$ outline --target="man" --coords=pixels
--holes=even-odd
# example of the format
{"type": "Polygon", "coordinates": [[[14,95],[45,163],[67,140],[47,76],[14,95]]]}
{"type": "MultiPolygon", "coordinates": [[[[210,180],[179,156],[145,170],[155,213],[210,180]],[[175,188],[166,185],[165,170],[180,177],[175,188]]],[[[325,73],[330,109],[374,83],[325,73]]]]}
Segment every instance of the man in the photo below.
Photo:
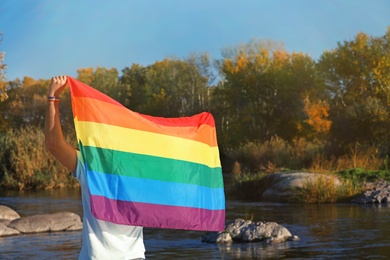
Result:
{"type": "Polygon", "coordinates": [[[145,259],[145,249],[143,241],[143,231],[142,227],[129,226],[116,224],[96,219],[92,214],[90,208],[90,199],[85,169],[81,153],[65,142],[60,122],[59,109],[59,96],[66,86],[67,76],[57,76],[52,78],[48,91],[45,124],[45,144],[47,148],[57,160],[71,171],[74,177],[78,179],[82,190],[83,218],[82,246],[79,259],[108,259],[112,260],[123,259],[145,259]]]}

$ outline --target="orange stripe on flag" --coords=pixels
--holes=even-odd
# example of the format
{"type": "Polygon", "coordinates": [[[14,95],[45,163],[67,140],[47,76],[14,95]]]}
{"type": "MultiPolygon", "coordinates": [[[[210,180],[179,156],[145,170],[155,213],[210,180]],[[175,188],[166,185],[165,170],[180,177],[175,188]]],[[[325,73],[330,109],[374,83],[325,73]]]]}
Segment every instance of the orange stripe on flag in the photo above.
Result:
{"type": "Polygon", "coordinates": [[[207,124],[203,124],[200,126],[182,126],[160,125],[155,123],[145,116],[127,109],[127,108],[110,103],[105,102],[97,99],[82,97],[74,97],[72,102],[75,116],[77,116],[78,121],[94,122],[106,124],[138,130],[167,135],[179,137],[201,142],[213,147],[217,146],[217,141],[214,135],[210,135],[215,128],[207,124]],[[110,113],[91,113],[87,111],[110,111],[110,113]]]}

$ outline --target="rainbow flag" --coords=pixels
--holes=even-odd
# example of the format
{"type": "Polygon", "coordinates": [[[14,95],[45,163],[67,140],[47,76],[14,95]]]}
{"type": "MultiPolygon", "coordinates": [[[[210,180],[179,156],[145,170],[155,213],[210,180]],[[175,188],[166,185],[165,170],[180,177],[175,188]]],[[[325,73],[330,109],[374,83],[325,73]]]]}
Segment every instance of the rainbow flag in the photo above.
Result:
{"type": "Polygon", "coordinates": [[[224,229],[225,221],[225,205],[224,188],[214,121],[210,113],[204,112],[190,117],[174,118],[155,117],[133,112],[109,97],[87,85],[68,76],[67,82],[70,88],[75,127],[80,150],[84,159],[91,201],[92,214],[99,219],[119,224],[149,227],[205,231],[220,231],[224,229]]]}

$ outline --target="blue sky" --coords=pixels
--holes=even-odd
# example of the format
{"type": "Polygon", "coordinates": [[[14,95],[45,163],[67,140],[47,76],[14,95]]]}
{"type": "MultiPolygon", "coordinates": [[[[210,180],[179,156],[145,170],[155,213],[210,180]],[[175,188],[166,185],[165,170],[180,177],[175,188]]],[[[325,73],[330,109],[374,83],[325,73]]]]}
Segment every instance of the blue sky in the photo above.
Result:
{"type": "Polygon", "coordinates": [[[359,31],[374,36],[383,36],[390,25],[390,1],[386,0],[114,0],[110,1],[90,0],[0,0],[0,31],[4,34],[0,51],[5,52],[6,74],[8,80],[21,79],[25,76],[47,79],[54,75],[62,74],[76,76],[78,68],[97,67],[115,67],[119,71],[136,63],[146,66],[170,56],[184,58],[191,53],[208,52],[212,58],[220,58],[222,49],[257,39],[283,42],[287,52],[304,52],[316,59],[325,51],[337,47],[337,42],[352,40],[359,31]]]}

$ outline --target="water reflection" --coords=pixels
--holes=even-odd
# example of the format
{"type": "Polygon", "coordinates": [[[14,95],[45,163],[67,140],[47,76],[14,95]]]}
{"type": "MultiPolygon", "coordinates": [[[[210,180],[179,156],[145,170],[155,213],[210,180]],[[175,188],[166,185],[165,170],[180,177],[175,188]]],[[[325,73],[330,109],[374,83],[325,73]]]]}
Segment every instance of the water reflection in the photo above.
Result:
{"type": "Polygon", "coordinates": [[[277,258],[281,258],[285,256],[288,249],[290,249],[290,243],[285,243],[270,245],[263,245],[260,243],[238,244],[234,244],[227,245],[218,245],[218,248],[221,253],[221,256],[228,259],[264,259],[277,258]]]}
{"type": "Polygon", "coordinates": [[[33,215],[54,213],[62,211],[70,211],[82,216],[81,194],[78,188],[72,189],[64,189],[46,190],[34,191],[30,190],[22,191],[0,191],[0,205],[5,205],[14,209],[22,216],[29,216],[33,215]]]}
{"type": "Polygon", "coordinates": [[[77,259],[81,245],[81,232],[56,232],[54,233],[48,233],[32,234],[0,238],[0,259],[24,259],[28,260],[55,259],[77,259]]]}

